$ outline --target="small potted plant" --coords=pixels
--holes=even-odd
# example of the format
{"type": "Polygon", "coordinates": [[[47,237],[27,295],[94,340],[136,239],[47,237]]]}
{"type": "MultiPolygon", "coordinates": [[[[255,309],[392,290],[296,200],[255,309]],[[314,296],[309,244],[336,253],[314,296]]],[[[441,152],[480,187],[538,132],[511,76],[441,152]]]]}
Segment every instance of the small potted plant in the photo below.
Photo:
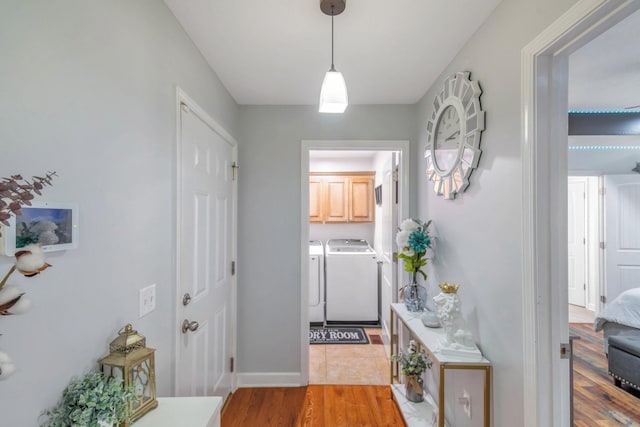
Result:
{"type": "Polygon", "coordinates": [[[63,392],[61,398],[56,407],[48,410],[43,414],[48,418],[41,427],[109,427],[131,422],[131,417],[129,411],[130,404],[136,399],[132,389],[123,387],[121,379],[113,378],[108,379],[100,372],[91,372],[78,379],[73,379],[63,392]]]}
{"type": "Polygon", "coordinates": [[[401,367],[401,371],[404,376],[405,382],[405,395],[407,399],[413,402],[422,402],[424,399],[422,374],[432,366],[432,360],[422,351],[418,351],[415,341],[411,340],[407,353],[400,352],[391,357],[391,361],[400,363],[401,367]]]}

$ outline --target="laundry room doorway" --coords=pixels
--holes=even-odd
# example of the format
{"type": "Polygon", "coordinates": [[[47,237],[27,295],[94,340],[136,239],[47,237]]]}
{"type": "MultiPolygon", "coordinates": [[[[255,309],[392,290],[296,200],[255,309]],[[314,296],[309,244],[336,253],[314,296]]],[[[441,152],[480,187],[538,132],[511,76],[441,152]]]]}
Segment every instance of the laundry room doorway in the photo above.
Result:
{"type": "Polygon", "coordinates": [[[302,141],[302,147],[301,290],[301,382],[305,384],[361,384],[380,385],[389,384],[389,303],[397,301],[398,268],[394,260],[395,236],[398,220],[408,209],[409,141],[302,141]]]}

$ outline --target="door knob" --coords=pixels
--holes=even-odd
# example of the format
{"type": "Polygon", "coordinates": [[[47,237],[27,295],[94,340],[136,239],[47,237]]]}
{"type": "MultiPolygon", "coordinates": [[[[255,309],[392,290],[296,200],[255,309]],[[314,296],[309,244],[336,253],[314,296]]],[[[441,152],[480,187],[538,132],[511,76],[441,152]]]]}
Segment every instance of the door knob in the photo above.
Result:
{"type": "Polygon", "coordinates": [[[185,319],[182,324],[182,333],[187,333],[187,331],[192,331],[192,332],[197,330],[200,324],[196,321],[192,321],[190,322],[189,320],[185,319]]]}

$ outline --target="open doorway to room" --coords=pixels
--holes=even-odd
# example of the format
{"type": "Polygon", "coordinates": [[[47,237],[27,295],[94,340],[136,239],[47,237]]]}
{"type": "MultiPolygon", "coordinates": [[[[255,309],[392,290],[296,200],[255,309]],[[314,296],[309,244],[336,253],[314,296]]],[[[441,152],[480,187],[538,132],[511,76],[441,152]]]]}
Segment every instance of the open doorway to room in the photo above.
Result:
{"type": "MultiPolygon", "coordinates": [[[[618,183],[624,182],[626,190],[634,182],[640,190],[640,175],[629,175],[640,158],[640,136],[628,126],[634,116],[640,118],[639,107],[640,92],[628,91],[624,76],[628,73],[640,50],[630,51],[616,48],[635,35],[640,24],[640,12],[634,12],[568,56],[568,92],[569,128],[567,160],[568,182],[567,200],[568,222],[568,316],[570,340],[573,348],[571,365],[572,393],[571,415],[574,425],[597,423],[634,425],[640,418],[635,408],[637,392],[626,387],[616,388],[610,374],[607,346],[608,335],[623,333],[617,325],[613,326],[603,321],[600,316],[608,317],[605,307],[633,282],[624,276],[634,264],[627,257],[627,252],[640,250],[640,245],[619,242],[619,236],[640,236],[635,225],[639,220],[640,193],[636,190],[627,191],[622,201],[618,196],[619,190],[618,183]],[[624,262],[620,263],[618,248],[622,248],[624,262]]],[[[640,300],[636,311],[640,314],[640,300]]]]}
{"type": "Polygon", "coordinates": [[[308,260],[301,270],[308,273],[307,280],[300,281],[309,298],[302,300],[302,311],[308,314],[303,329],[310,333],[305,343],[308,360],[302,359],[303,366],[308,367],[308,384],[352,384],[389,385],[389,304],[397,301],[397,264],[394,260],[394,239],[398,218],[403,210],[407,192],[407,170],[408,141],[345,141],[336,146],[335,141],[308,142],[308,148],[303,148],[303,199],[309,201],[303,216],[303,238],[309,249],[308,260]]]}
{"type": "MultiPolygon", "coordinates": [[[[567,246],[567,176],[567,151],[569,56],[638,10],[640,3],[626,0],[600,1],[580,0],[560,18],[524,47],[522,52],[523,222],[523,293],[524,381],[525,423],[526,427],[539,425],[560,426],[569,425],[570,391],[570,353],[563,350],[568,340],[567,246]]],[[[604,93],[613,91],[621,79],[612,72],[619,70],[628,73],[634,66],[612,67],[609,63],[610,76],[614,79],[604,86],[604,93]]],[[[595,99],[595,82],[590,81],[585,96],[595,99]]],[[[615,100],[619,103],[633,90],[626,90],[615,100]]],[[[596,409],[603,407],[591,400],[589,405],[596,409]]],[[[612,50],[621,51],[620,47],[629,43],[624,42],[612,50]]]]}
{"type": "MultiPolygon", "coordinates": [[[[601,237],[601,215],[600,180],[598,176],[568,176],[568,183],[568,311],[569,323],[593,324],[596,315],[599,310],[599,296],[601,292],[601,272],[602,255],[600,247],[601,237]]],[[[570,157],[572,155],[570,146],[570,157]]]]}

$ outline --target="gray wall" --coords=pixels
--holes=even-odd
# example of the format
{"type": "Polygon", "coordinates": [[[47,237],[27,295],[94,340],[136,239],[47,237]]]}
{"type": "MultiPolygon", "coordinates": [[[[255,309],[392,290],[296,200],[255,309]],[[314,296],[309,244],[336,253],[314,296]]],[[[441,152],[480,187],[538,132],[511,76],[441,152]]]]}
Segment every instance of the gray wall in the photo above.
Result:
{"type": "MultiPolygon", "coordinates": [[[[521,266],[520,49],[573,4],[575,0],[504,0],[416,106],[350,106],[345,115],[318,115],[315,106],[238,107],[161,2],[155,0],[86,2],[5,0],[0,7],[0,148],[0,176],[18,173],[30,175],[56,169],[60,176],[40,200],[76,201],[81,205],[81,248],[48,256],[53,267],[32,280],[14,276],[11,282],[24,287],[35,306],[27,315],[2,318],[0,349],[11,354],[21,370],[0,386],[0,410],[3,427],[35,426],[38,412],[54,403],[69,378],[91,368],[121,325],[131,320],[157,350],[159,394],[170,394],[173,385],[171,367],[173,352],[174,203],[175,85],[179,85],[239,140],[238,297],[238,368],[241,373],[299,373],[300,323],[300,140],[305,139],[407,139],[412,141],[411,211],[421,218],[434,220],[441,238],[430,278],[432,284],[445,280],[460,283],[465,313],[481,348],[494,363],[494,426],[522,425],[521,266]],[[487,122],[480,165],[467,192],[459,200],[447,201],[435,196],[424,177],[424,127],[434,97],[446,76],[465,69],[481,82],[487,122]],[[158,309],[137,321],[137,290],[152,283],[158,285],[158,309]]],[[[9,269],[11,259],[0,258],[0,267],[9,269]]]]}
{"type": "Polygon", "coordinates": [[[319,115],[316,106],[241,106],[241,123],[239,151],[238,155],[241,169],[238,184],[238,223],[238,367],[241,374],[281,373],[300,373],[300,256],[299,251],[301,240],[301,139],[380,139],[411,140],[414,128],[414,106],[363,106],[351,105],[343,115],[319,115]]]}
{"type": "Polygon", "coordinates": [[[585,175],[629,174],[640,160],[640,136],[569,136],[569,147],[589,147],[576,150],[571,148],[568,153],[568,169],[570,174],[585,175]]]}
{"type": "MultiPolygon", "coordinates": [[[[108,352],[108,344],[125,323],[130,322],[147,337],[148,345],[157,349],[157,380],[160,396],[173,393],[174,313],[175,138],[175,88],[178,84],[232,134],[238,134],[238,107],[162,2],[155,0],[65,1],[5,0],[0,5],[0,176],[21,173],[28,176],[55,169],[59,176],[39,200],[72,201],[80,205],[80,248],[48,255],[48,261],[54,266],[31,280],[14,274],[9,283],[23,287],[34,306],[27,314],[0,318],[0,350],[10,353],[20,370],[0,385],[0,424],[4,427],[35,427],[39,413],[56,402],[70,378],[95,367],[96,360],[108,352]],[[153,283],[157,284],[157,310],[138,320],[138,289],[153,283]]],[[[0,256],[0,273],[9,269],[12,259],[0,256]]]]}
{"type": "Polygon", "coordinates": [[[420,135],[416,149],[423,151],[426,143],[425,123],[431,113],[434,96],[441,91],[444,78],[461,70],[470,71],[472,79],[479,81],[483,91],[481,102],[486,114],[486,129],[482,138],[482,155],[478,169],[471,175],[471,184],[458,200],[450,201],[434,195],[431,184],[422,178],[426,164],[421,158],[417,169],[419,212],[420,219],[433,219],[440,235],[435,262],[430,277],[431,296],[436,292],[436,284],[445,281],[461,284],[460,294],[465,315],[481,349],[494,365],[493,417],[495,426],[510,426],[523,425],[523,372],[522,335],[521,224],[522,212],[521,203],[522,173],[520,151],[520,108],[521,49],[573,4],[574,0],[542,0],[538,1],[504,0],[444,71],[418,104],[418,121],[420,135]]]}

